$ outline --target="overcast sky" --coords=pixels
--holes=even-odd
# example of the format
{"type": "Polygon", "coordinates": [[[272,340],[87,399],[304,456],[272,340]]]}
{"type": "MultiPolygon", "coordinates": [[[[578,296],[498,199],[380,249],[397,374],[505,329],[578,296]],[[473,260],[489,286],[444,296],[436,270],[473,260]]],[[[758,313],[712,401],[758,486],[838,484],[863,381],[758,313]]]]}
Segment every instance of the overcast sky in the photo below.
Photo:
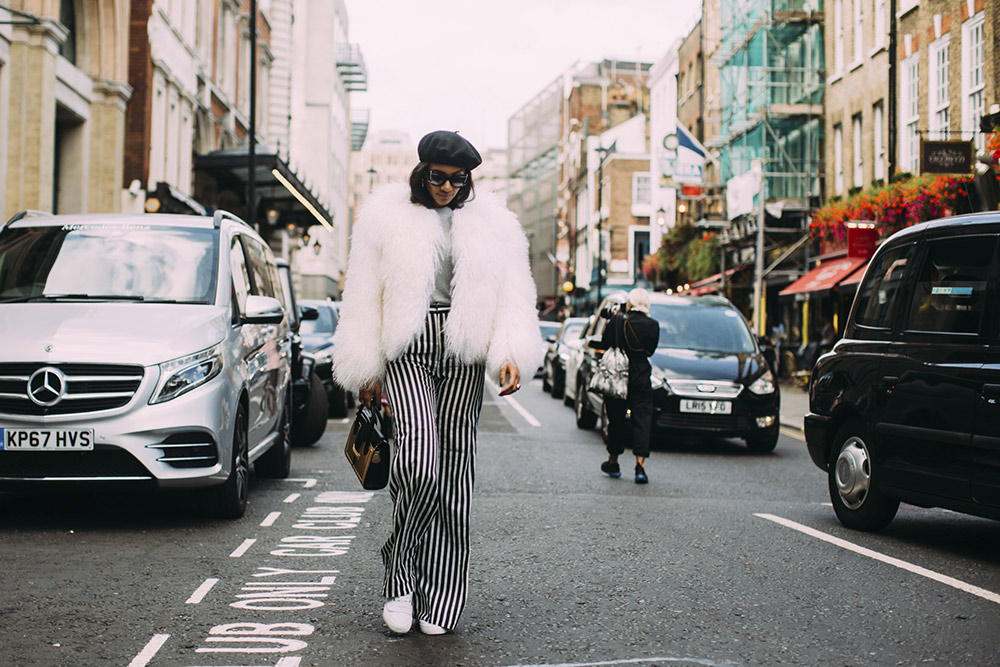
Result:
{"type": "Polygon", "coordinates": [[[370,132],[382,129],[407,131],[414,143],[426,132],[439,129],[458,130],[480,149],[507,147],[507,120],[576,61],[596,61],[607,57],[656,63],[676,39],[690,30],[699,15],[701,3],[696,0],[433,0],[346,0],[350,41],[359,44],[368,70],[368,92],[352,94],[352,106],[371,109],[370,132]]]}

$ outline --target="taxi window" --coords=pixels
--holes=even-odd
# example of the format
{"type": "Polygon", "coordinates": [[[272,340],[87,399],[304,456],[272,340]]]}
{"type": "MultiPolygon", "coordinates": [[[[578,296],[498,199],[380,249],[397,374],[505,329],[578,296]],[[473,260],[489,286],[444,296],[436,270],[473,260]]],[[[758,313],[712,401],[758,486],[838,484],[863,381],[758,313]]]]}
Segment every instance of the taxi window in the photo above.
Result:
{"type": "Polygon", "coordinates": [[[985,307],[987,282],[994,254],[995,241],[991,237],[970,236],[928,242],[926,254],[918,272],[906,322],[905,330],[941,333],[979,333],[985,307]]]}
{"type": "Polygon", "coordinates": [[[865,279],[858,292],[854,308],[856,325],[885,329],[892,327],[894,317],[899,308],[898,303],[906,267],[914,247],[912,243],[888,250],[877,257],[866,272],[865,279]]]}

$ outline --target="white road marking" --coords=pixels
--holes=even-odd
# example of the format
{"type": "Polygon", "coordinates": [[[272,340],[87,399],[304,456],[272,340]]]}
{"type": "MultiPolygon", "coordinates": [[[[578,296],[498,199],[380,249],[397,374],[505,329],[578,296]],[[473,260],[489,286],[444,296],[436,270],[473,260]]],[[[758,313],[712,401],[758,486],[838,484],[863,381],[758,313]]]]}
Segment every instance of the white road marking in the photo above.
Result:
{"type": "Polygon", "coordinates": [[[300,482],[304,482],[304,488],[312,488],[317,484],[317,480],[314,478],[286,478],[285,481],[300,482]]]}
{"type": "Polygon", "coordinates": [[[853,552],[899,568],[982,598],[1000,605],[1000,594],[993,592],[936,572],[852,543],[778,516],[767,514],[755,514],[755,516],[768,520],[853,552]]]}
{"type": "MultiPolygon", "coordinates": [[[[516,400],[511,396],[502,396],[501,398],[507,402],[512,407],[523,417],[528,424],[534,427],[540,427],[541,423],[516,400]]],[[[499,394],[500,388],[491,379],[487,378],[487,382],[495,393],[499,394]]]]}
{"type": "Polygon", "coordinates": [[[129,663],[128,667],[143,667],[149,663],[164,644],[169,638],[170,634],[156,634],[152,638],[138,655],[129,663]]]}
{"type": "Polygon", "coordinates": [[[280,516],[282,512],[270,512],[266,517],[260,524],[261,527],[271,527],[280,516]]]}
{"type": "Polygon", "coordinates": [[[284,503],[291,503],[296,501],[301,495],[300,493],[293,493],[283,500],[284,503]]]}
{"type": "Polygon", "coordinates": [[[700,665],[707,667],[731,667],[732,663],[722,663],[706,659],[686,657],[661,656],[657,657],[626,659],[578,663],[548,663],[513,665],[507,667],[601,667],[618,665],[668,663],[678,663],[700,665]]]}
{"type": "Polygon", "coordinates": [[[255,539],[246,539],[239,547],[230,554],[230,558],[238,558],[245,554],[249,549],[257,540],[255,539]]]}
{"type": "Polygon", "coordinates": [[[209,578],[200,586],[195,591],[192,595],[186,602],[186,604],[199,604],[214,586],[216,584],[221,580],[217,578],[209,578]]]}

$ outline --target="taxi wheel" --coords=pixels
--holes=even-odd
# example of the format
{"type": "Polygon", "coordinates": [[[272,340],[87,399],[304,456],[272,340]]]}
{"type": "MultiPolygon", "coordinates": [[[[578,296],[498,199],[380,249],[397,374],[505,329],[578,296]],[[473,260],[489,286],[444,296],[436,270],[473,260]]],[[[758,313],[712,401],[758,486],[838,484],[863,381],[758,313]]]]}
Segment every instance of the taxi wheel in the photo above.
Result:
{"type": "Polygon", "coordinates": [[[224,483],[206,490],[204,509],[212,517],[235,519],[243,516],[247,503],[249,480],[248,438],[246,410],[242,404],[238,407],[234,423],[234,428],[231,452],[230,475],[224,483]]]}
{"type": "Polygon", "coordinates": [[[291,458],[291,449],[290,420],[291,408],[289,400],[286,398],[279,422],[275,441],[267,452],[260,457],[255,463],[255,472],[262,477],[281,479],[287,478],[290,472],[291,458]]]}
{"type": "Polygon", "coordinates": [[[328,413],[329,417],[340,419],[346,417],[349,409],[348,392],[339,386],[335,384],[332,391],[329,395],[329,406],[328,413]]]}
{"type": "Polygon", "coordinates": [[[310,446],[317,442],[325,431],[329,407],[325,390],[321,379],[313,372],[310,381],[310,388],[305,407],[300,419],[293,423],[291,429],[292,445],[297,446],[310,446]]]}
{"type": "Polygon", "coordinates": [[[850,420],[837,431],[831,451],[828,469],[828,483],[831,500],[836,514],[842,524],[850,528],[867,531],[879,531],[890,523],[898,510],[899,500],[887,497],[881,492],[878,472],[873,464],[872,451],[873,437],[869,430],[858,420],[850,420]]]}

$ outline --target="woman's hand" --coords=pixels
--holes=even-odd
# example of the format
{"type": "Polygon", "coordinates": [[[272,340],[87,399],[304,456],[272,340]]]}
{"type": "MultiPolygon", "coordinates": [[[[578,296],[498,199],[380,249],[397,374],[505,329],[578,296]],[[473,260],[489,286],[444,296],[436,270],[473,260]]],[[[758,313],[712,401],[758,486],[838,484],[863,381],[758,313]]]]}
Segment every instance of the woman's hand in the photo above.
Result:
{"type": "Polygon", "coordinates": [[[382,390],[381,381],[377,380],[371,384],[359,390],[359,401],[370,409],[376,411],[381,408],[382,390]],[[375,405],[373,408],[373,400],[375,405]]]}
{"type": "Polygon", "coordinates": [[[502,386],[499,395],[504,396],[511,394],[520,389],[520,373],[517,365],[510,361],[506,361],[500,366],[499,373],[499,379],[502,386]]]}

